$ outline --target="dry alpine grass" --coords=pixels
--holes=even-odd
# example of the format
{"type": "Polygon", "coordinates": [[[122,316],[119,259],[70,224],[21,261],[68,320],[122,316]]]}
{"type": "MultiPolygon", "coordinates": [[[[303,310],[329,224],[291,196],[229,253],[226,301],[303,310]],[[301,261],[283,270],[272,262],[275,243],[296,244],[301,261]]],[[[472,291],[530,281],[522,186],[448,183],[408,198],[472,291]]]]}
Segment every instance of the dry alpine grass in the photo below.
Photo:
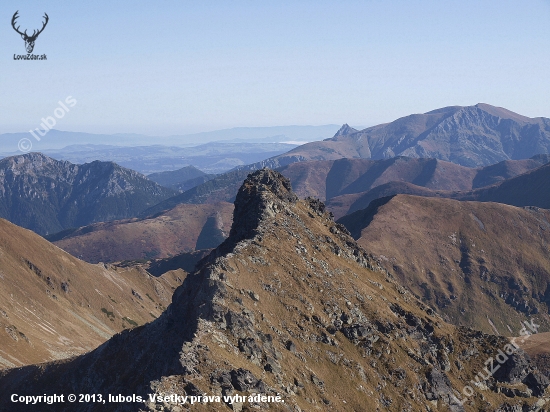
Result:
{"type": "Polygon", "coordinates": [[[403,195],[397,195],[371,203],[370,207],[340,219],[362,246],[377,257],[399,280],[427,303],[436,307],[453,323],[507,336],[516,336],[521,328],[522,321],[532,318],[542,325],[541,331],[549,329],[550,281],[550,211],[536,208],[525,209],[496,203],[464,202],[454,200],[403,195]]]}
{"type": "Polygon", "coordinates": [[[94,224],[76,230],[62,238],[53,242],[59,247],[84,261],[92,263],[165,258],[199,249],[216,247],[224,240],[231,226],[231,216],[233,209],[233,205],[226,202],[212,204],[181,204],[169,210],[152,217],[143,219],[134,219],[94,224]]]}
{"type": "MultiPolygon", "coordinates": [[[[239,411],[266,410],[289,411],[427,411],[492,411],[507,403],[528,408],[538,401],[520,380],[512,381],[505,374],[460,403],[454,398],[484,366],[486,360],[508,344],[508,339],[454,326],[447,323],[395,281],[360,248],[340,225],[335,224],[320,202],[312,200],[300,201],[290,190],[290,182],[276,172],[261,170],[249,176],[237,195],[233,225],[229,238],[206,259],[198,271],[189,275],[174,294],[173,302],[160,318],[149,324],[117,335],[97,350],[73,360],[49,365],[45,368],[29,367],[7,371],[0,375],[0,401],[12,393],[115,393],[141,395],[145,402],[130,404],[82,405],[80,410],[121,411],[151,410],[180,411],[188,408],[170,402],[150,403],[148,395],[248,395],[255,393],[283,397],[284,403],[235,404],[231,408],[239,411]],[[504,385],[528,396],[510,400],[501,390],[504,385]]],[[[220,411],[230,407],[219,403],[193,405],[192,410],[220,411]]],[[[514,359],[522,365],[520,374],[535,373],[519,352],[514,359]]],[[[541,385],[533,388],[540,395],[548,384],[540,379],[541,385]]],[[[68,406],[56,410],[75,410],[68,406]]]]}
{"type": "Polygon", "coordinates": [[[159,316],[170,302],[174,288],[181,283],[186,274],[181,271],[168,273],[161,278],[155,278],[141,270],[115,268],[101,264],[93,265],[80,261],[32,232],[0,219],[0,369],[67,358],[93,349],[120,331],[150,322],[159,316]]]}

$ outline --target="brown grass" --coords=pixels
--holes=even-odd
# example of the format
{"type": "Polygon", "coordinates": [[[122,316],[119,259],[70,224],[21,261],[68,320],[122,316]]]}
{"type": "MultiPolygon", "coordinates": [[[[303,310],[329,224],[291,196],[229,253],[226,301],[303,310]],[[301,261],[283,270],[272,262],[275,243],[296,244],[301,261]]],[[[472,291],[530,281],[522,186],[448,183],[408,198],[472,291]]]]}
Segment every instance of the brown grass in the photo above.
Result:
{"type": "Polygon", "coordinates": [[[545,331],[549,328],[548,306],[544,301],[550,279],[550,212],[542,209],[530,210],[494,203],[462,202],[453,200],[397,195],[375,212],[365,210],[343,218],[342,222],[351,230],[360,233],[359,243],[378,258],[400,281],[428,303],[440,309],[451,322],[480,329],[488,333],[498,333],[508,336],[515,336],[521,328],[521,321],[531,317],[536,318],[545,331]],[[506,294],[514,294],[516,301],[525,302],[532,309],[523,312],[506,303],[506,294]]]}
{"type": "Polygon", "coordinates": [[[145,272],[135,269],[118,269],[102,265],[91,265],[77,259],[30,231],[16,226],[4,220],[0,220],[0,368],[10,367],[61,359],[87,352],[102,343],[121,330],[144,324],[153,320],[150,313],[158,317],[170,302],[173,290],[184,278],[186,274],[171,272],[161,279],[153,278],[145,272]],[[154,297],[154,302],[146,298],[146,293],[154,297]]]}

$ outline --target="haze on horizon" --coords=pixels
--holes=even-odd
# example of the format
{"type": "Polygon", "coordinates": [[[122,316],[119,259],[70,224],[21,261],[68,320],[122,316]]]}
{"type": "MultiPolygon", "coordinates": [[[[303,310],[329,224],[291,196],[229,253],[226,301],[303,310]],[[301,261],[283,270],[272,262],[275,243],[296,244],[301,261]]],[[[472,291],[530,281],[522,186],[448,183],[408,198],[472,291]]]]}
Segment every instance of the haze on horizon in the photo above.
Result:
{"type": "Polygon", "coordinates": [[[437,0],[401,1],[271,1],[197,2],[168,0],[161,3],[134,1],[79,3],[30,0],[24,3],[7,0],[0,12],[1,63],[0,68],[0,133],[22,132],[39,127],[41,117],[51,116],[59,101],[73,95],[79,104],[58,123],[57,129],[95,133],[136,133],[154,135],[173,135],[244,126],[309,125],[341,124],[372,125],[391,121],[399,117],[451,105],[472,105],[481,102],[504,107],[530,117],[550,117],[549,96],[550,38],[550,0],[530,0],[521,3],[495,0],[454,2],[437,0]],[[34,54],[47,53],[48,61],[13,61],[13,54],[24,54],[24,43],[10,25],[14,11],[19,10],[19,25],[30,30],[40,27],[44,11],[51,17],[47,27],[37,40],[34,54]]]}

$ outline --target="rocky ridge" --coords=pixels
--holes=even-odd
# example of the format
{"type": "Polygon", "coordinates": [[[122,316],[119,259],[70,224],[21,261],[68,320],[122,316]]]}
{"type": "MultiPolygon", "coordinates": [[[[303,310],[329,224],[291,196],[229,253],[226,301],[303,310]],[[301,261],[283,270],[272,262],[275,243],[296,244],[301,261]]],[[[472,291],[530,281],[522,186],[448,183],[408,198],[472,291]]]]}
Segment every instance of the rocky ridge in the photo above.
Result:
{"type": "Polygon", "coordinates": [[[23,155],[10,157],[0,160],[0,216],[18,225],[34,231],[41,235],[55,233],[65,229],[82,226],[96,222],[134,217],[147,208],[174,195],[175,191],[163,187],[149,180],[144,176],[132,170],[123,168],[114,163],[97,161],[82,165],[78,165],[65,161],[58,161],[39,153],[30,153],[23,155]]]}
{"type": "MultiPolygon", "coordinates": [[[[322,203],[313,199],[299,200],[291,190],[289,181],[277,172],[261,169],[248,177],[237,195],[232,229],[229,238],[198,265],[199,270],[189,275],[174,294],[172,303],[159,319],[147,325],[120,333],[93,352],[68,362],[15,369],[0,374],[0,402],[4,402],[10,394],[63,393],[104,393],[136,394],[145,397],[143,403],[110,405],[80,404],[78,410],[153,410],[180,411],[188,409],[188,405],[149,401],[148,394],[164,395],[177,394],[222,396],[260,394],[280,397],[284,402],[268,403],[262,400],[226,405],[237,412],[255,409],[289,411],[316,410],[360,411],[367,410],[423,411],[428,410],[507,410],[511,407],[534,411],[544,404],[543,395],[549,382],[530,363],[522,351],[515,351],[499,374],[477,384],[471,396],[461,395],[463,389],[484,366],[488,358],[510,348],[508,339],[449,325],[387,274],[353,239],[344,227],[334,222],[322,203]]],[[[220,410],[226,407],[219,403],[199,403],[192,410],[220,410]]],[[[68,406],[56,405],[56,411],[75,410],[68,406]]]]}

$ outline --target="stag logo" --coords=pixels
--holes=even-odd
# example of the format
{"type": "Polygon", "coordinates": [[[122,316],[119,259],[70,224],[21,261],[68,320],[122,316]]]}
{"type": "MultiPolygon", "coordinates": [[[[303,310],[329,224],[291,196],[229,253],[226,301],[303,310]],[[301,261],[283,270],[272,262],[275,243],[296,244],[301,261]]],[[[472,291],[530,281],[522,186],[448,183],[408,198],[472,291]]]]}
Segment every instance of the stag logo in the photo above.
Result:
{"type": "Polygon", "coordinates": [[[28,35],[26,29],[23,33],[19,30],[20,26],[16,26],[16,21],[18,17],[18,11],[16,11],[12,18],[12,26],[17,33],[21,35],[21,36],[25,42],[25,46],[28,54],[32,53],[34,48],[35,42],[40,33],[44,30],[49,20],[48,14],[44,13],[44,18],[45,20],[41,29],[37,30],[34,30],[32,35],[28,35]]]}

